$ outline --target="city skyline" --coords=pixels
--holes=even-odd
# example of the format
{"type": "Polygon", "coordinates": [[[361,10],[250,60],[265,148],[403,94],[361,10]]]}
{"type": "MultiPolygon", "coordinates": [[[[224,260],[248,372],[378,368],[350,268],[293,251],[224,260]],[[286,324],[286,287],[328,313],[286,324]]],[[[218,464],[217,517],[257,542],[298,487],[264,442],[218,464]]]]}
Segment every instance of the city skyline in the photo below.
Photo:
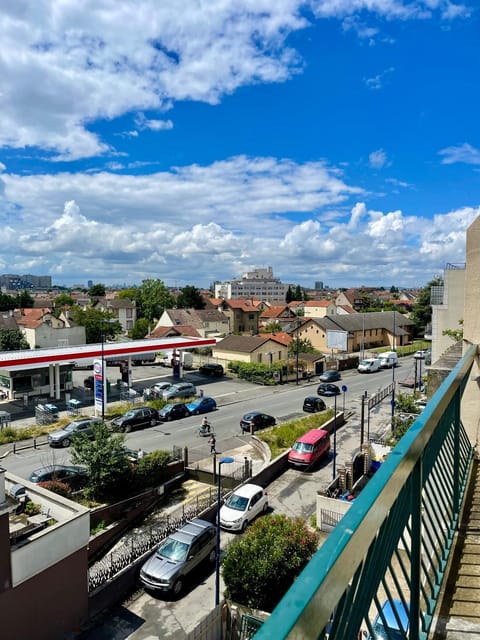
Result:
{"type": "Polygon", "coordinates": [[[145,278],[160,278],[168,286],[208,288],[214,280],[227,281],[255,268],[271,265],[276,278],[309,287],[319,279],[332,288],[368,286],[422,287],[451,263],[465,262],[465,230],[480,213],[480,143],[477,124],[478,12],[473,3],[444,0],[345,0],[211,1],[207,4],[147,0],[85,1],[72,6],[51,0],[12,2],[1,7],[0,32],[2,37],[0,105],[0,215],[3,237],[0,272],[51,274],[54,286],[81,282],[138,284],[145,278]]]}

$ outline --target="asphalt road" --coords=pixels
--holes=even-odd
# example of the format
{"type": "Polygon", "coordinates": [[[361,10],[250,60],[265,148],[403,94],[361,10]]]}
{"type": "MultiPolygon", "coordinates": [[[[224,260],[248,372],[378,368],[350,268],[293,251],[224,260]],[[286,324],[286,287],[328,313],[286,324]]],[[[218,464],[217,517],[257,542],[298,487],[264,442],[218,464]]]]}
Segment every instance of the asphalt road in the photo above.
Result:
{"type": "MultiPolygon", "coordinates": [[[[117,607],[90,629],[81,635],[81,640],[149,640],[155,638],[184,639],[201,621],[208,611],[214,607],[215,593],[215,573],[207,567],[198,575],[183,597],[175,601],[160,596],[156,597],[139,589],[128,603],[117,607]]],[[[307,520],[316,513],[316,497],[319,489],[326,488],[333,478],[333,457],[310,472],[289,469],[267,487],[271,511],[293,517],[300,516],[307,520]]],[[[223,405],[215,417],[215,423],[223,431],[222,442],[231,439],[230,428],[238,437],[237,422],[232,426],[233,416],[251,408],[254,401],[266,411],[269,406],[276,410],[271,412],[279,418],[301,414],[301,401],[305,395],[316,390],[317,380],[313,385],[279,390],[263,388],[260,396],[246,398],[241,396],[244,392],[235,387],[235,391],[240,397],[230,405],[223,405]]],[[[392,371],[364,376],[354,372],[346,374],[341,382],[349,388],[345,395],[346,408],[353,412],[353,417],[337,432],[336,469],[347,462],[359,447],[360,423],[355,407],[360,404],[360,397],[367,388],[371,393],[391,382],[392,371]]],[[[389,424],[390,408],[387,399],[371,416],[371,431],[381,436],[389,424]]],[[[223,549],[239,535],[222,531],[221,538],[223,549]]],[[[216,398],[222,397],[221,391],[231,390],[227,382],[215,382],[216,398]]],[[[343,397],[338,397],[337,402],[342,409],[343,397]]],[[[251,386],[250,393],[257,394],[257,388],[251,386]]],[[[327,399],[328,404],[334,404],[334,399],[327,399]]],[[[243,436],[244,443],[249,436],[243,436]]]]}
{"type": "MultiPolygon", "coordinates": [[[[205,395],[210,395],[217,400],[218,410],[207,415],[215,430],[219,452],[243,445],[249,437],[241,432],[239,422],[242,415],[251,410],[260,410],[274,416],[279,423],[302,415],[303,397],[317,392],[318,380],[274,387],[266,387],[227,377],[221,380],[205,378],[194,372],[188,372],[186,379],[195,383],[198,391],[202,390],[205,395]]],[[[160,424],[156,426],[126,434],[125,442],[128,447],[135,449],[140,447],[146,452],[158,449],[170,450],[175,446],[188,448],[191,462],[201,459],[209,454],[208,438],[197,437],[197,429],[201,422],[201,416],[192,416],[179,420],[160,424]]],[[[345,372],[338,386],[346,386],[347,391],[336,398],[324,398],[327,405],[333,407],[336,401],[338,410],[345,408],[354,414],[350,422],[357,425],[359,432],[361,397],[364,392],[374,393],[388,385],[392,380],[392,370],[384,370],[371,374],[360,374],[355,371],[345,372]]],[[[35,449],[26,449],[3,458],[1,466],[25,479],[34,469],[51,464],[70,464],[69,449],[54,449],[45,445],[35,449]]],[[[134,385],[139,391],[159,380],[169,379],[170,370],[159,367],[136,367],[134,385]]],[[[397,381],[408,375],[410,363],[402,362],[401,366],[394,370],[397,381]]],[[[75,383],[81,384],[85,371],[77,371],[75,383]]],[[[93,414],[93,405],[86,411],[93,414]]],[[[339,451],[343,445],[339,439],[339,451]]]]}

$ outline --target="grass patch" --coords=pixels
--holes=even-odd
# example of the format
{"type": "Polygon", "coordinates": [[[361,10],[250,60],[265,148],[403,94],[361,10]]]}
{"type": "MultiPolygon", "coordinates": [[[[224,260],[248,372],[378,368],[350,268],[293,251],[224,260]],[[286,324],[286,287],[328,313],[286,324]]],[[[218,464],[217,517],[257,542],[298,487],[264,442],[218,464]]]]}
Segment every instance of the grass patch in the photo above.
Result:
{"type": "Polygon", "coordinates": [[[49,425],[34,425],[20,428],[16,428],[11,426],[6,427],[0,430],[0,445],[39,437],[60,429],[73,420],[91,417],[89,416],[77,416],[74,418],[63,418],[49,425]]]}
{"type": "Polygon", "coordinates": [[[297,438],[312,429],[319,428],[334,416],[333,408],[325,411],[321,412],[287,422],[274,427],[270,430],[263,432],[257,432],[255,435],[269,446],[273,458],[274,458],[291,448],[297,438]]]}

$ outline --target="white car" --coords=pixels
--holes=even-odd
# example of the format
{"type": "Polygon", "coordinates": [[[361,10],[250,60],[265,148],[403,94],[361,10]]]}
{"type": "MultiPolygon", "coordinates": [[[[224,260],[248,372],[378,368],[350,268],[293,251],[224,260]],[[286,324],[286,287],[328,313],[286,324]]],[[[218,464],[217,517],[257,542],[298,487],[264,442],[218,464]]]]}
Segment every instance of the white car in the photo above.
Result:
{"type": "Polygon", "coordinates": [[[246,527],[255,517],[261,513],[265,513],[268,509],[268,499],[267,494],[263,488],[254,484],[244,484],[236,489],[228,498],[220,510],[220,526],[224,529],[235,531],[244,531],[246,527]]]}

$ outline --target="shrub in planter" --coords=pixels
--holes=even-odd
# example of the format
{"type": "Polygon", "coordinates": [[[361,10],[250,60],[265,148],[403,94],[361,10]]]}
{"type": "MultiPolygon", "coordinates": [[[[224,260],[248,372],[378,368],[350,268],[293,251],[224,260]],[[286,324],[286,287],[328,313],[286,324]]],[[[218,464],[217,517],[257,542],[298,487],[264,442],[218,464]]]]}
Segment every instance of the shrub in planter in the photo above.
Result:
{"type": "Polygon", "coordinates": [[[162,483],[168,479],[168,472],[167,465],[173,459],[168,451],[157,450],[150,453],[139,459],[134,470],[135,485],[139,488],[144,488],[157,485],[162,483]]]}
{"type": "Polygon", "coordinates": [[[72,491],[69,485],[58,480],[52,480],[41,483],[42,487],[47,489],[57,494],[67,498],[71,497],[72,491]]]}
{"type": "Polygon", "coordinates": [[[302,518],[290,518],[284,515],[269,515],[257,519],[248,529],[243,537],[228,546],[222,566],[224,582],[226,587],[225,596],[229,599],[246,606],[271,612],[318,548],[319,534],[309,529],[302,518]]]}

